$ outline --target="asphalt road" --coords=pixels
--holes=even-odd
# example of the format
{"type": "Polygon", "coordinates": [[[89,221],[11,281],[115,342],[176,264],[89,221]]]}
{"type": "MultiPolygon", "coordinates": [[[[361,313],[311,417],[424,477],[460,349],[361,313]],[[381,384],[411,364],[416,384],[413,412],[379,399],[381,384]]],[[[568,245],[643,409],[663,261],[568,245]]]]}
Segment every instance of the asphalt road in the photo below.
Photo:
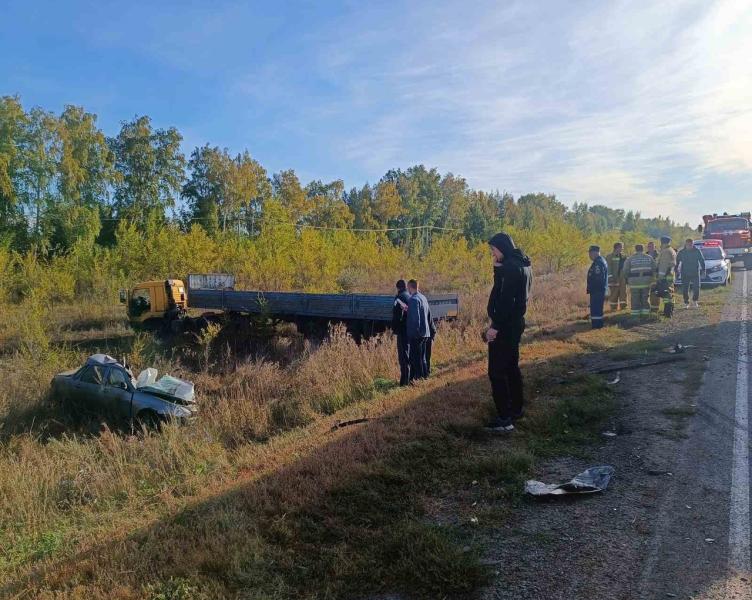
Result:
{"type": "Polygon", "coordinates": [[[714,599],[727,598],[752,598],[752,576],[750,572],[750,494],[749,409],[750,364],[749,297],[752,290],[752,272],[738,272],[721,321],[716,327],[708,364],[696,400],[697,412],[692,419],[675,464],[669,488],[661,499],[636,583],[633,597],[645,599],[670,598],[714,599]]]}

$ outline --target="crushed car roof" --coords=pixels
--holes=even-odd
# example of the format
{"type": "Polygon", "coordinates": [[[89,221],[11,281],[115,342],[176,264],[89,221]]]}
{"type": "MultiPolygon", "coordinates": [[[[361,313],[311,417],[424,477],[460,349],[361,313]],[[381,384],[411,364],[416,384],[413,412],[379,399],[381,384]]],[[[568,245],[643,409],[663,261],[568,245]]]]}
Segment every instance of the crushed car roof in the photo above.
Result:
{"type": "Polygon", "coordinates": [[[101,353],[91,355],[86,361],[87,366],[91,364],[109,365],[116,364],[114,365],[124,366],[114,358],[108,355],[101,353]]]}

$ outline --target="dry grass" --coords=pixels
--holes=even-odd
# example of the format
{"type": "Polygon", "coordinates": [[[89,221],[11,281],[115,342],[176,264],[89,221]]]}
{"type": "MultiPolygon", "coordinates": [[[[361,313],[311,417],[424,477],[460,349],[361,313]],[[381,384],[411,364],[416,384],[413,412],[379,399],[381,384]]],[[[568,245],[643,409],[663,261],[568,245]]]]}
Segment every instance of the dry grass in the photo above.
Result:
{"type": "MultiPolygon", "coordinates": [[[[440,378],[407,391],[389,392],[397,375],[391,336],[379,337],[358,346],[340,329],[318,348],[295,340],[284,346],[285,361],[257,359],[227,366],[219,356],[213,369],[190,370],[188,364],[151,338],[130,335],[116,307],[57,307],[53,313],[38,306],[26,318],[44,323],[22,324],[23,307],[2,307],[4,355],[0,355],[0,414],[3,420],[0,432],[0,583],[18,588],[59,590],[55,597],[190,598],[205,592],[217,598],[259,586],[263,598],[306,595],[305,574],[296,571],[295,563],[322,544],[328,554],[306,568],[326,583],[331,598],[353,593],[352,584],[368,570],[367,588],[411,589],[411,581],[427,582],[432,576],[458,592],[483,578],[475,563],[456,549],[455,533],[420,526],[425,494],[436,484],[464,479],[474,463],[458,459],[470,452],[468,439],[446,432],[473,430],[487,409],[483,365],[454,368],[485,350],[479,334],[485,321],[485,291],[463,297],[462,318],[441,328],[434,352],[440,378]],[[138,435],[112,430],[96,421],[72,420],[49,402],[46,393],[51,375],[74,365],[94,351],[127,352],[137,367],[155,363],[160,368],[195,380],[202,400],[202,419],[193,427],[168,426],[161,434],[138,435]],[[409,534],[423,550],[388,574],[376,568],[385,549],[410,556],[411,549],[398,540],[409,534]],[[333,418],[388,415],[356,431],[328,434],[333,418]],[[359,520],[346,506],[352,505],[374,511],[372,524],[346,525],[329,545],[328,528],[359,520]],[[426,477],[428,482],[406,492],[406,477],[426,477]],[[402,515],[396,525],[377,509],[381,505],[402,515]],[[25,577],[39,568],[45,576],[33,586],[25,577]],[[354,535],[367,536],[362,546],[348,540],[354,535]],[[433,571],[443,569],[448,580],[433,571]]],[[[558,356],[566,362],[599,340],[571,319],[586,310],[581,279],[561,274],[538,279],[529,321],[534,340],[525,347],[525,358],[531,365],[558,356]]],[[[545,412],[531,421],[552,440],[556,429],[545,412]]],[[[538,442],[535,452],[551,449],[538,442]]]]}

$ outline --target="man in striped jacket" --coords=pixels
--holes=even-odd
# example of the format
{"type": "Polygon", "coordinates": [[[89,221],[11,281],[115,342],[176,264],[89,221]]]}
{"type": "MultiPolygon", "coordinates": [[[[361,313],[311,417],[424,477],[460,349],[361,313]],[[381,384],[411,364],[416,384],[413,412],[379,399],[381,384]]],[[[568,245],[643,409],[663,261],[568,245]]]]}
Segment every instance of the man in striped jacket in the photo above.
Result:
{"type": "Polygon", "coordinates": [[[627,258],[624,265],[623,270],[624,277],[630,290],[631,312],[631,316],[648,316],[650,312],[649,296],[651,287],[654,282],[656,264],[654,260],[651,256],[644,253],[644,248],[642,244],[635,245],[635,254],[627,258]]]}

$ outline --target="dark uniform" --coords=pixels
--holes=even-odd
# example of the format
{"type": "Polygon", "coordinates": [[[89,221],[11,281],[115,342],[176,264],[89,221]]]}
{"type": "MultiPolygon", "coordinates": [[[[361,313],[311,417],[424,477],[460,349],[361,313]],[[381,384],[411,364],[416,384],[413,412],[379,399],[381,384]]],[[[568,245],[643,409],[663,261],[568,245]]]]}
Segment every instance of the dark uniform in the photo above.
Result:
{"type": "MultiPolygon", "coordinates": [[[[590,313],[592,328],[597,329],[603,327],[604,322],[603,311],[606,294],[608,293],[608,266],[604,258],[599,254],[593,261],[587,273],[587,292],[590,297],[590,313]]],[[[591,246],[590,251],[600,251],[599,247],[595,246],[591,246]]]]}
{"type": "Polygon", "coordinates": [[[400,386],[408,385],[410,379],[409,344],[406,328],[407,317],[406,312],[402,307],[402,303],[407,307],[409,300],[409,295],[406,289],[402,287],[395,296],[392,314],[392,328],[397,340],[397,348],[398,362],[400,370],[400,386]]]}
{"type": "Polygon", "coordinates": [[[430,310],[430,304],[428,309],[429,331],[430,335],[425,344],[425,368],[426,376],[430,376],[431,366],[432,346],[436,335],[437,329],[430,310]]]}
{"type": "Polygon", "coordinates": [[[487,312],[493,327],[498,333],[495,340],[488,343],[489,357],[488,370],[494,403],[498,414],[498,424],[510,428],[513,420],[522,416],[523,408],[523,385],[522,376],[519,366],[519,347],[522,334],[525,328],[525,314],[532,283],[532,272],[530,259],[515,247],[511,237],[501,232],[490,239],[489,244],[501,250],[504,256],[503,262],[494,267],[494,284],[488,300],[487,312]]]}
{"type": "Polygon", "coordinates": [[[691,285],[693,294],[692,298],[694,302],[698,301],[700,292],[702,272],[706,269],[704,258],[700,249],[693,246],[692,248],[682,248],[677,254],[677,265],[681,265],[682,292],[685,305],[689,305],[689,290],[691,285]]]}
{"type": "Polygon", "coordinates": [[[426,360],[426,341],[430,339],[429,308],[427,298],[418,291],[409,297],[406,324],[407,336],[409,340],[410,381],[426,378],[428,374],[426,360]]]}

